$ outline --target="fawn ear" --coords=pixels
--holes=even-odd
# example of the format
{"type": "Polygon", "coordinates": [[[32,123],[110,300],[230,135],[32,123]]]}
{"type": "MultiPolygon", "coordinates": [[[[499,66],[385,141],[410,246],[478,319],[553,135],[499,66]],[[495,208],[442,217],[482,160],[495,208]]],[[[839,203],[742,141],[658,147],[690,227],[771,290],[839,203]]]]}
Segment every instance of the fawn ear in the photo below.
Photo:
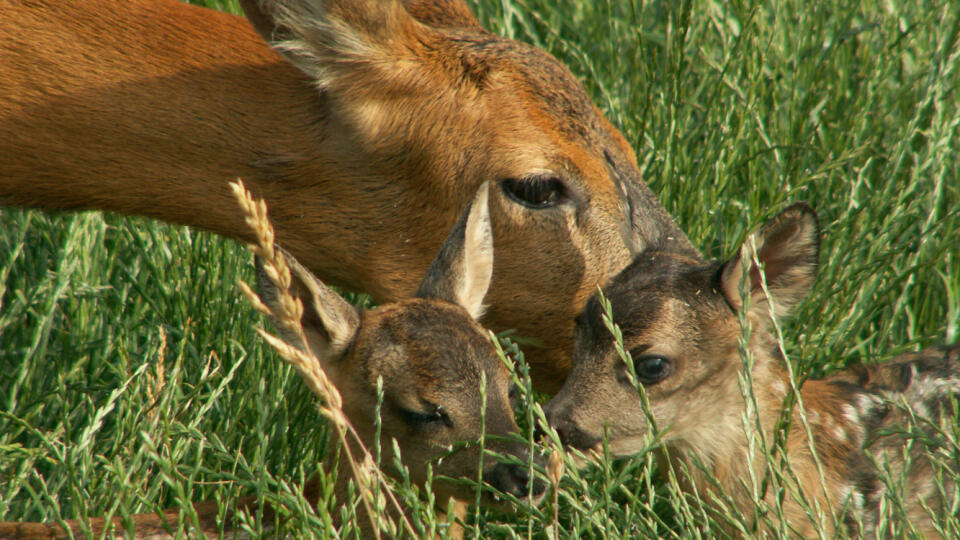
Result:
{"type": "Polygon", "coordinates": [[[342,67],[348,69],[400,59],[417,45],[417,23],[405,9],[400,0],[239,0],[247,18],[258,32],[294,65],[324,85],[330,72],[342,67]]]}
{"type": "MultiPolygon", "coordinates": [[[[358,310],[333,290],[325,285],[297,261],[293,256],[277,247],[285,257],[291,276],[289,291],[292,297],[300,300],[303,309],[300,320],[310,347],[319,358],[325,360],[339,357],[352,343],[360,324],[360,315],[358,310]]],[[[286,312],[282,307],[277,285],[269,278],[260,257],[256,257],[256,272],[259,296],[264,304],[275,314],[286,312]]],[[[289,331],[284,330],[287,326],[276,315],[270,318],[283,339],[294,346],[299,346],[289,331]]]]}
{"type": "Polygon", "coordinates": [[[773,299],[776,316],[781,317],[789,315],[795,306],[806,297],[813,285],[818,267],[819,243],[819,223],[815,211],[805,203],[798,203],[789,207],[748,237],[735,256],[723,266],[720,276],[722,292],[733,307],[740,311],[742,307],[740,284],[746,278],[746,287],[753,306],[758,306],[765,298],[761,278],[761,268],[766,280],[767,288],[773,299]]]}
{"type": "Polygon", "coordinates": [[[485,182],[480,188],[472,201],[445,241],[429,269],[417,292],[418,297],[442,299],[462,306],[475,318],[479,318],[483,312],[482,301],[489,287],[493,270],[493,238],[488,205],[489,182],[485,182]]]}

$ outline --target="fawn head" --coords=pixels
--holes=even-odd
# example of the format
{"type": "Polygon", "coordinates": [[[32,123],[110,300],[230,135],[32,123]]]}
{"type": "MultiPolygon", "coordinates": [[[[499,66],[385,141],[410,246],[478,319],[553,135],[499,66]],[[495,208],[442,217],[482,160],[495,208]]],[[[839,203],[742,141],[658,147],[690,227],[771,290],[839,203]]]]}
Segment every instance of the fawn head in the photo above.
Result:
{"type": "Polygon", "coordinates": [[[583,450],[599,450],[605,436],[613,456],[626,456],[641,452],[650,426],[636,384],[642,385],[649,403],[651,415],[667,446],[695,449],[703,457],[722,451],[734,432],[742,433],[743,398],[737,382],[742,365],[740,344],[743,334],[741,318],[750,322],[748,349],[754,356],[753,385],[783,385],[780,357],[770,327],[770,313],[784,317],[808,294],[816,276],[820,228],[814,211],[802,203],[791,206],[749,237],[732,259],[722,264],[671,252],[649,251],[640,254],[634,262],[603,289],[612,306],[613,320],[622,330],[624,347],[631,355],[636,382],[614,348],[614,339],[603,323],[603,310],[597,297],[590,300],[577,322],[575,354],[570,375],[560,393],[547,405],[547,417],[565,443],[583,450]]]}
{"type": "MultiPolygon", "coordinates": [[[[415,267],[409,261],[429,261],[468,200],[483,182],[491,182],[490,215],[500,261],[494,270],[485,321],[497,329],[510,329],[543,342],[544,348],[528,351],[539,387],[556,392],[563,379],[572,337],[572,320],[597,285],[626,266],[635,252],[666,237],[689,243],[640,177],[633,152],[623,136],[603,117],[572,73],[552,56],[531,46],[486,32],[462,0],[245,0],[241,3],[256,29],[315,84],[323,99],[318,117],[336,137],[326,137],[298,151],[302,159],[265,160],[264,176],[312,179],[336,176],[337,184],[366,187],[345,193],[317,192],[317,200],[329,206],[336,197],[345,217],[361,213],[383,241],[375,253],[366,253],[378,275],[339,276],[333,267],[328,274],[383,301],[413,294],[423,266],[415,267]],[[333,172],[328,165],[333,158],[339,163],[333,172]]],[[[281,222],[311,216],[309,199],[293,209],[270,207],[274,219],[281,222]]],[[[300,258],[309,268],[324,268],[334,257],[319,254],[300,258]]],[[[280,240],[289,245],[315,241],[307,236],[280,240]]]]}
{"type": "MultiPolygon", "coordinates": [[[[475,445],[450,453],[456,443],[479,441],[483,432],[490,437],[485,448],[527,459],[525,445],[504,438],[518,431],[509,397],[510,371],[500,360],[488,333],[476,320],[483,310],[482,302],[492,273],[493,247],[487,204],[487,185],[483,186],[444,244],[414,298],[368,310],[358,310],[289,256],[293,295],[303,302],[302,325],[311,348],[342,397],[344,411],[368,449],[375,443],[378,399],[378,380],[382,381],[381,436],[383,465],[388,468],[394,459],[392,440],[396,440],[413,482],[424,484],[430,462],[437,476],[478,478],[479,446],[475,445]]],[[[499,491],[521,498],[542,495],[545,483],[530,479],[526,468],[485,460],[481,477],[499,491]]],[[[433,488],[438,495],[468,500],[473,489],[436,479],[433,488]]],[[[258,283],[262,300],[271,308],[277,297],[274,284],[260,271],[258,283]]]]}

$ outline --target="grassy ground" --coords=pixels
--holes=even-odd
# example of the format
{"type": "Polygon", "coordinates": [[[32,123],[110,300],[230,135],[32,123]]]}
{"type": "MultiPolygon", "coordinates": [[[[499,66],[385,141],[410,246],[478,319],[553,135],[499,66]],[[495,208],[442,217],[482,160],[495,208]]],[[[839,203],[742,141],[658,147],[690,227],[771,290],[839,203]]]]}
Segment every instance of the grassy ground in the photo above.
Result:
{"type": "MultiPolygon", "coordinates": [[[[881,361],[900,351],[957,341],[960,322],[960,4],[951,1],[685,2],[503,0],[481,2],[474,9],[491,30],[542,46],[567,63],[635,147],[647,181],[697,245],[711,256],[727,256],[751,228],[793,200],[807,200],[817,208],[825,226],[821,277],[811,298],[786,330],[788,351],[801,373],[819,373],[857,361],[881,361]]],[[[187,502],[255,493],[270,499],[298,500],[296,484],[312,472],[325,451],[326,434],[307,389],[254,333],[262,323],[238,293],[234,282],[251,277],[250,257],[235,244],[210,235],[140,220],[92,214],[54,216],[3,208],[0,225],[0,520],[50,520],[136,513],[181,506],[190,520],[187,502]]],[[[558,536],[690,536],[701,517],[670,488],[654,485],[643,457],[567,475],[559,497],[558,536]]],[[[478,535],[523,536],[553,522],[550,506],[517,514],[481,514],[471,519],[478,535]]],[[[303,511],[288,526],[320,536],[326,521],[303,511]]],[[[248,526],[257,532],[260,520],[253,515],[248,526]]],[[[234,10],[234,2],[210,2],[234,10]]]]}

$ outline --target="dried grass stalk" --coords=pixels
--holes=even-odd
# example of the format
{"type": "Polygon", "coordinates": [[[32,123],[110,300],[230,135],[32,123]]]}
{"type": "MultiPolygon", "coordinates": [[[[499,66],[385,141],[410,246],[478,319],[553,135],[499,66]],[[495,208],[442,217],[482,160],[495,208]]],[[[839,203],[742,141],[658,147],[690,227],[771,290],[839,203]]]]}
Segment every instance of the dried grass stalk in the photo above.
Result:
{"type": "Polygon", "coordinates": [[[281,326],[286,335],[293,336],[294,343],[279,338],[262,329],[256,329],[265,341],[279,353],[282,358],[293,366],[320,400],[320,412],[331,421],[346,455],[348,463],[377,538],[382,528],[395,534],[396,526],[389,517],[373,511],[373,508],[381,508],[383,494],[398,511],[406,531],[416,538],[415,530],[403,514],[401,506],[394,496],[386,479],[343,412],[341,395],[323,371],[321,362],[311,351],[301,324],[303,309],[302,303],[290,293],[291,275],[283,252],[275,248],[273,228],[267,216],[267,206],[263,200],[255,200],[240,179],[230,185],[246,220],[255,237],[255,242],[247,246],[251,251],[262,259],[264,272],[277,289],[277,307],[272,309],[261,301],[260,297],[244,282],[239,282],[239,287],[255,309],[271,317],[276,325],[281,326]],[[352,440],[360,455],[355,457],[347,438],[352,440]]]}

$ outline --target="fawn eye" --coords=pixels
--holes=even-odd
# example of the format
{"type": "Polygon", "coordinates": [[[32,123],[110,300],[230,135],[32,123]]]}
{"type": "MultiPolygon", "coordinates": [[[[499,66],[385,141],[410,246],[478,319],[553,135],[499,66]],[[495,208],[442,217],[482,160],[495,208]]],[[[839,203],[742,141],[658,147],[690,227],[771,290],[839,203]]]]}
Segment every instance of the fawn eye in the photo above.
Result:
{"type": "Polygon", "coordinates": [[[453,423],[446,411],[440,406],[429,404],[430,410],[427,412],[422,412],[401,408],[399,410],[401,416],[406,423],[412,427],[422,429],[442,425],[448,427],[452,427],[453,423]]]}
{"type": "Polygon", "coordinates": [[[520,391],[519,387],[515,384],[511,383],[509,387],[508,394],[508,398],[512,408],[516,410],[520,397],[520,391]]]}
{"type": "Polygon", "coordinates": [[[646,385],[654,384],[664,379],[672,373],[672,365],[669,359],[661,356],[653,355],[642,356],[635,360],[635,372],[640,382],[646,385]]]}
{"type": "Polygon", "coordinates": [[[501,181],[501,189],[511,200],[532,209],[543,209],[555,206],[563,200],[565,191],[563,183],[555,177],[535,177],[521,180],[513,179],[506,179],[501,181]]]}

